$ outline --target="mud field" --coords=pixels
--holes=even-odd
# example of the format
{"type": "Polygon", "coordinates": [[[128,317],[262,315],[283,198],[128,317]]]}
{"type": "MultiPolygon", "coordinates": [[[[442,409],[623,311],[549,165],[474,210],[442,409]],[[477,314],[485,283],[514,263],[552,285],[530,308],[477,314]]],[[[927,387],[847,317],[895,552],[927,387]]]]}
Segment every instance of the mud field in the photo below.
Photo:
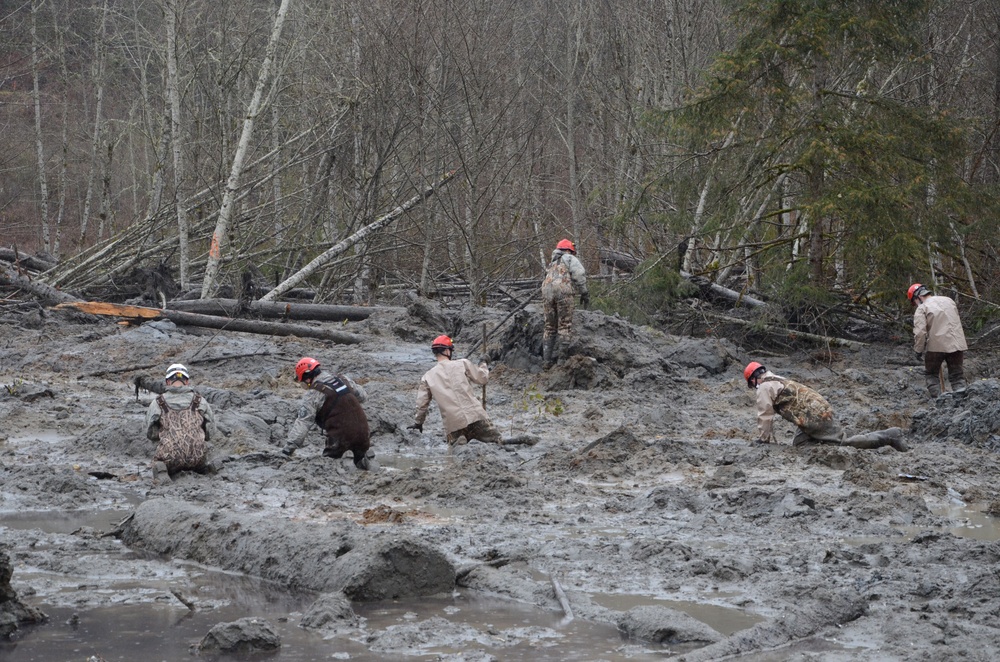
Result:
{"type": "Polygon", "coordinates": [[[366,338],[359,346],[190,329],[159,321],[129,328],[66,313],[9,314],[0,319],[0,549],[11,562],[20,614],[38,609],[48,617],[39,624],[22,623],[0,647],[3,660],[267,659],[272,660],[713,660],[996,660],[1000,654],[1000,533],[993,515],[1000,514],[1000,384],[994,379],[997,353],[973,348],[967,357],[968,393],[929,403],[907,341],[817,357],[808,350],[760,355],[724,340],[670,336],[595,312],[577,311],[581,354],[549,372],[540,371],[540,313],[530,307],[493,338],[486,408],[506,436],[532,432],[540,443],[502,447],[475,442],[448,449],[435,406],[421,434],[409,430],[419,376],[433,365],[428,341],[440,332],[452,332],[459,356],[477,355],[482,325],[495,326],[507,311],[444,308],[422,303],[388,309],[345,328],[366,338]],[[781,445],[755,445],[753,398],[740,373],[751,358],[818,389],[830,400],[849,434],[900,425],[912,450],[792,449],[792,425],[776,422],[781,445]],[[133,387],[139,374],[160,379],[168,363],[187,363],[195,387],[213,404],[223,436],[212,447],[221,468],[216,475],[182,474],[171,483],[153,484],[149,463],[155,445],[144,438],[143,415],[154,394],[133,387]],[[372,472],[357,471],[349,459],[324,459],[318,431],[291,460],[279,453],[300,393],[291,368],[305,354],[365,386],[375,459],[372,472]]]}

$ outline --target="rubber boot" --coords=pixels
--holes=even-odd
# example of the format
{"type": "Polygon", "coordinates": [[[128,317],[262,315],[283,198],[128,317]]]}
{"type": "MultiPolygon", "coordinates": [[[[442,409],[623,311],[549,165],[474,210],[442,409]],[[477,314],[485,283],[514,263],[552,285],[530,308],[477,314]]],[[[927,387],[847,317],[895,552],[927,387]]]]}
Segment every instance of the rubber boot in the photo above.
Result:
{"type": "Polygon", "coordinates": [[[885,446],[891,446],[896,450],[902,452],[908,451],[908,448],[902,440],[902,430],[898,428],[891,428],[887,430],[852,436],[844,441],[841,445],[862,449],[876,449],[885,446]]]}
{"type": "Polygon", "coordinates": [[[555,336],[551,336],[543,339],[543,370],[548,370],[552,368],[554,364],[554,357],[553,355],[556,338],[555,336]]]}
{"type": "Polygon", "coordinates": [[[950,374],[949,377],[953,392],[958,393],[964,393],[967,387],[966,381],[964,377],[964,372],[959,372],[954,374],[950,374]]]}
{"type": "Polygon", "coordinates": [[[940,381],[938,374],[925,374],[925,383],[931,397],[936,399],[941,394],[940,381]]]}

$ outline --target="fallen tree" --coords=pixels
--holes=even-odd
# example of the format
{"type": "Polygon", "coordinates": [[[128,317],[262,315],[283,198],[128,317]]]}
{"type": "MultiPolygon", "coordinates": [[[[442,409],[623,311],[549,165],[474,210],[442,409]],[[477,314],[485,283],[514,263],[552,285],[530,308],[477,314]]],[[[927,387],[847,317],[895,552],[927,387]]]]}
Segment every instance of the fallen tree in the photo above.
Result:
{"type": "Polygon", "coordinates": [[[235,317],[246,314],[267,318],[322,321],[359,321],[367,319],[380,308],[370,307],[316,304],[255,301],[245,303],[235,299],[218,299],[176,300],[168,302],[167,309],[194,313],[235,317]]]}
{"type": "Polygon", "coordinates": [[[144,321],[158,319],[168,319],[176,324],[266,335],[307,337],[330,341],[340,344],[359,344],[363,338],[356,334],[294,324],[239,319],[185,312],[167,309],[159,309],[101,302],[91,302],[73,301],[56,305],[56,309],[72,308],[95,315],[120,317],[132,321],[144,321]]]}
{"type": "Polygon", "coordinates": [[[39,280],[33,280],[17,271],[14,267],[4,261],[0,261],[0,284],[26,291],[45,303],[62,303],[80,301],[76,297],[61,291],[39,280]]]}

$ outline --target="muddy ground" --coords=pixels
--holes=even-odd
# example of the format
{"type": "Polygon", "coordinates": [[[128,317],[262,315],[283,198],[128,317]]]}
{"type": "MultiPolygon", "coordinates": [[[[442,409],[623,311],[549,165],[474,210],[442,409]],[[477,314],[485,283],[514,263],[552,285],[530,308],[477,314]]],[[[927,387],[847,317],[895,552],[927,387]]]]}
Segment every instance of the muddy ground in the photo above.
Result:
{"type": "Polygon", "coordinates": [[[540,372],[540,313],[531,306],[492,339],[487,409],[504,434],[534,433],[537,446],[445,445],[436,409],[420,434],[408,430],[419,376],[433,365],[428,343],[439,332],[452,332],[460,354],[476,355],[484,322],[491,329],[507,312],[415,302],[345,326],[365,339],[354,346],[185,328],[158,321],[131,328],[68,313],[8,311],[0,320],[0,541],[13,566],[12,587],[23,604],[48,614],[41,625],[21,624],[0,651],[9,660],[135,659],[135,646],[162,659],[187,659],[212,626],[254,616],[261,639],[281,646],[266,659],[645,660],[668,658],[774,660],[995,660],[1000,652],[998,559],[1000,383],[990,378],[1000,356],[990,349],[972,350],[966,362],[972,383],[965,397],[929,402],[907,341],[823,354],[812,348],[760,353],[725,340],[672,336],[593,311],[577,311],[581,353],[553,371],[540,372]],[[183,474],[168,484],[153,484],[142,418],[153,394],[133,388],[134,376],[156,376],[179,360],[216,410],[222,435],[212,454],[224,463],[218,475],[183,474]],[[742,378],[742,366],[753,358],[826,394],[849,433],[900,425],[912,450],[792,449],[792,425],[778,421],[779,445],[756,446],[753,395],[742,378]],[[365,385],[376,461],[371,472],[357,471],[350,461],[324,458],[318,433],[290,460],[278,453],[300,394],[291,368],[305,354],[365,385]]]}

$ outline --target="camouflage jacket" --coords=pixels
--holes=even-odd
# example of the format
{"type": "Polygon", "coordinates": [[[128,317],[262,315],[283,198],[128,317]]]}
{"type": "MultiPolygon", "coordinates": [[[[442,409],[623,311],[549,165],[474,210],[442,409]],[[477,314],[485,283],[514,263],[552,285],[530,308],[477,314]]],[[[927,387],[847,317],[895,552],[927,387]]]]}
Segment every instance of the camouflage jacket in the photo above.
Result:
{"type": "Polygon", "coordinates": [[[776,375],[768,371],[757,388],[757,408],[759,439],[763,441],[773,441],[773,419],[775,412],[802,430],[820,429],[833,420],[834,412],[828,401],[816,391],[802,384],[776,375]]]}

